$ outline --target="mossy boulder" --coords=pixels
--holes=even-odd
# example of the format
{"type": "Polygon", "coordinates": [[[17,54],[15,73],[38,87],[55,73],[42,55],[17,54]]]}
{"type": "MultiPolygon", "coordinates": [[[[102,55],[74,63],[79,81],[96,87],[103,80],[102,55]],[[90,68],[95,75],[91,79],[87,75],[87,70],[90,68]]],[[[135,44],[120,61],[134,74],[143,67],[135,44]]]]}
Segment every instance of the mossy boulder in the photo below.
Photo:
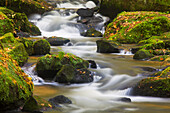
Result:
{"type": "Polygon", "coordinates": [[[17,109],[22,106],[26,101],[32,94],[33,88],[33,82],[32,82],[30,77],[24,73],[18,65],[18,63],[7,54],[6,55],[5,51],[0,50],[0,78],[1,76],[0,83],[0,103],[1,108],[0,111],[4,111],[17,109]]]}
{"type": "Polygon", "coordinates": [[[82,59],[76,56],[71,54],[67,54],[63,53],[62,55],[61,53],[57,55],[47,55],[39,58],[36,65],[36,70],[38,74],[38,76],[39,76],[45,79],[50,79],[52,80],[61,69],[64,66],[62,65],[68,64],[72,65],[75,69],[87,68],[89,65],[88,61],[82,59]]]}
{"type": "Polygon", "coordinates": [[[65,38],[53,36],[48,38],[47,39],[47,40],[50,44],[52,46],[61,46],[69,42],[70,42],[70,40],[65,38]]]}
{"type": "Polygon", "coordinates": [[[18,42],[23,43],[27,53],[29,54],[27,55],[32,55],[33,53],[33,41],[25,38],[20,37],[22,38],[17,39],[18,42]]]}
{"type": "Polygon", "coordinates": [[[29,15],[35,13],[43,14],[45,12],[52,10],[53,7],[50,5],[44,0],[1,0],[0,2],[0,6],[5,7],[3,6],[7,7],[7,8],[17,12],[24,13],[27,15],[29,15]]]}
{"type": "Polygon", "coordinates": [[[0,11],[4,13],[9,19],[11,19],[13,24],[16,31],[19,32],[21,31],[29,33],[31,35],[35,35],[33,36],[40,35],[41,35],[41,33],[38,27],[33,24],[30,22],[28,20],[27,15],[26,17],[25,13],[18,13],[6,8],[2,7],[0,7],[0,11]]]}
{"type": "Polygon", "coordinates": [[[64,65],[63,65],[59,72],[56,74],[55,81],[61,83],[68,83],[66,84],[73,83],[88,83],[93,81],[93,76],[92,76],[90,71],[88,70],[86,69],[88,68],[78,69],[76,70],[72,65],[68,64],[64,65]]]}
{"type": "Polygon", "coordinates": [[[8,33],[4,34],[4,35],[0,37],[0,41],[3,43],[17,43],[17,41],[12,33],[8,33]]]}
{"type": "Polygon", "coordinates": [[[20,66],[22,66],[27,62],[28,58],[28,53],[27,53],[25,48],[23,44],[21,43],[13,44],[15,43],[10,43],[6,44],[4,43],[5,46],[8,54],[11,55],[12,58],[17,61],[20,66]]]}
{"type": "Polygon", "coordinates": [[[130,12],[135,11],[156,11],[165,12],[170,11],[169,4],[170,6],[170,4],[169,0],[130,0],[132,1],[126,0],[101,0],[100,11],[100,13],[111,18],[112,19],[116,17],[118,13],[122,12],[123,11],[132,11],[130,12]]]}
{"type": "Polygon", "coordinates": [[[51,103],[44,99],[38,96],[34,95],[35,96],[30,96],[29,98],[24,105],[22,111],[25,112],[40,112],[48,109],[52,109],[53,105],[52,107],[51,103]]]}
{"type": "Polygon", "coordinates": [[[168,17],[168,14],[157,12],[148,12],[144,11],[140,12],[139,11],[137,12],[123,12],[118,15],[107,27],[105,32],[104,37],[109,40],[113,40],[117,41],[121,43],[137,43],[142,40],[144,40],[150,38],[155,35],[158,36],[162,35],[164,32],[168,32],[170,28],[170,21],[168,17]]]}
{"type": "Polygon", "coordinates": [[[97,45],[97,52],[102,53],[119,53],[119,51],[118,47],[120,44],[118,42],[109,40],[98,40],[96,41],[97,45]]]}
{"type": "Polygon", "coordinates": [[[170,83],[169,85],[170,81],[170,67],[168,67],[162,71],[158,72],[155,73],[156,76],[154,77],[149,77],[142,80],[134,87],[133,88],[132,93],[131,91],[131,95],[141,96],[145,96],[160,97],[170,98],[170,83]]]}
{"type": "Polygon", "coordinates": [[[137,51],[133,57],[133,59],[140,60],[144,60],[145,58],[145,60],[153,57],[154,56],[151,52],[150,54],[150,51],[143,49],[139,49],[141,50],[137,51]]]}
{"type": "Polygon", "coordinates": [[[2,36],[7,33],[12,32],[10,33],[14,33],[14,26],[11,19],[8,18],[5,14],[0,11],[0,36],[2,36]]]}
{"type": "Polygon", "coordinates": [[[39,40],[38,40],[33,43],[33,50],[35,55],[43,55],[51,53],[50,52],[50,44],[47,40],[43,39],[39,40]]]}
{"type": "Polygon", "coordinates": [[[81,33],[82,36],[89,37],[102,37],[104,35],[99,31],[98,31],[93,28],[92,28],[90,29],[89,29],[85,32],[81,33]]]}
{"type": "Polygon", "coordinates": [[[28,56],[28,55],[23,44],[22,43],[18,43],[18,42],[15,38],[12,33],[8,33],[6,34],[1,37],[0,36],[0,41],[2,42],[5,52],[6,52],[10,55],[11,55],[12,58],[17,61],[20,66],[22,66],[27,62],[28,56]]]}

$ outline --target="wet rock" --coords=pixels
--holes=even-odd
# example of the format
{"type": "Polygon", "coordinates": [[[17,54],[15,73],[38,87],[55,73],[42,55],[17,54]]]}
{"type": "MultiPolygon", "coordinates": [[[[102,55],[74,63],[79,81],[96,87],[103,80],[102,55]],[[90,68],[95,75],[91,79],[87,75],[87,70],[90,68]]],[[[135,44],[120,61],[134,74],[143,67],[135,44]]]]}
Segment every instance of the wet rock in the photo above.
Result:
{"type": "Polygon", "coordinates": [[[31,112],[40,112],[39,109],[40,111],[38,104],[38,102],[31,96],[26,103],[25,103],[23,108],[22,111],[31,112]]]}
{"type": "Polygon", "coordinates": [[[57,74],[55,78],[55,81],[61,83],[70,83],[74,76],[75,76],[75,72],[76,70],[72,65],[66,64],[67,65],[63,65],[63,66],[57,74]]]}
{"type": "Polygon", "coordinates": [[[111,41],[107,40],[98,40],[96,41],[97,45],[97,52],[102,53],[119,53],[120,52],[118,48],[118,45],[120,45],[116,42],[111,41]]]}
{"type": "Polygon", "coordinates": [[[59,107],[59,104],[72,104],[72,101],[68,98],[63,95],[60,95],[53,98],[51,98],[50,97],[49,102],[56,107],[59,107]]]}
{"type": "Polygon", "coordinates": [[[96,62],[93,60],[86,60],[89,62],[90,68],[97,68],[96,62]]]}
{"type": "Polygon", "coordinates": [[[40,40],[38,40],[33,43],[33,48],[35,56],[36,55],[43,55],[51,53],[50,52],[50,45],[48,41],[44,39],[40,40]]]}
{"type": "Polygon", "coordinates": [[[93,28],[90,29],[86,31],[88,32],[84,32],[80,34],[83,36],[88,37],[102,37],[104,35],[102,33],[98,31],[93,28]]]}
{"type": "Polygon", "coordinates": [[[92,17],[94,13],[94,10],[92,9],[88,9],[80,8],[82,9],[78,9],[76,13],[80,16],[83,17],[92,17]]]}
{"type": "Polygon", "coordinates": [[[131,102],[131,99],[129,98],[123,97],[125,98],[120,98],[119,101],[126,102],[131,102]]]}
{"type": "Polygon", "coordinates": [[[65,38],[59,37],[58,37],[52,36],[54,37],[47,38],[47,40],[50,44],[52,46],[61,46],[69,42],[70,42],[70,40],[65,38]]]}
{"type": "Polygon", "coordinates": [[[141,60],[145,60],[150,58],[154,56],[154,55],[149,52],[148,50],[140,49],[141,50],[137,51],[133,57],[133,59],[141,60]]]}
{"type": "Polygon", "coordinates": [[[55,78],[55,80],[56,82],[69,84],[70,83],[88,83],[93,81],[93,76],[92,76],[90,71],[85,68],[83,69],[78,69],[76,70],[72,65],[66,64],[66,66],[65,64],[57,74],[55,78]]]}

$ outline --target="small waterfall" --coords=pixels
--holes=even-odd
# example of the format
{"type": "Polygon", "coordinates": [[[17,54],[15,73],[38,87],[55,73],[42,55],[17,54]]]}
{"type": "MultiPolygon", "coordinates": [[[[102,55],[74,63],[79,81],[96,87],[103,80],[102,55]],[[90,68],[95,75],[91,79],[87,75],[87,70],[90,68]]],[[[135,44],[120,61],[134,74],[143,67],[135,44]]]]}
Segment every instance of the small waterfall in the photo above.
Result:
{"type": "MultiPolygon", "coordinates": [[[[87,25],[79,23],[76,22],[81,18],[79,16],[78,18],[77,12],[76,14],[77,9],[84,8],[92,8],[96,7],[95,3],[91,1],[86,2],[83,0],[77,0],[75,1],[71,1],[67,2],[65,1],[57,2],[57,5],[56,10],[55,10],[48,12],[41,16],[37,14],[31,15],[29,19],[29,20],[37,25],[42,33],[42,36],[50,37],[51,36],[56,36],[68,38],[72,38],[81,37],[80,34],[81,32],[85,32],[88,28],[89,29],[87,25]]],[[[94,17],[97,17],[101,18],[102,23],[97,24],[95,28],[100,31],[104,33],[104,24],[107,20],[108,22],[108,18],[103,16],[99,14],[94,14],[94,17]]]]}

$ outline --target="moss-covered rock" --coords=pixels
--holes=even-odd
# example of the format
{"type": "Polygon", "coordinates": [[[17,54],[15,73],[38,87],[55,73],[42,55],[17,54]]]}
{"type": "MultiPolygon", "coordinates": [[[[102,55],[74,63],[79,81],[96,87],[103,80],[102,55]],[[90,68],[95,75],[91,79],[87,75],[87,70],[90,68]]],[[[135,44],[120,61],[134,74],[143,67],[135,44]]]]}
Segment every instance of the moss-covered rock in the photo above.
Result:
{"type": "Polygon", "coordinates": [[[32,55],[33,53],[33,41],[25,38],[21,38],[17,39],[19,41],[17,42],[23,43],[26,50],[28,54],[28,55],[32,55]]]}
{"type": "Polygon", "coordinates": [[[22,111],[29,112],[40,112],[45,110],[50,109],[53,107],[50,102],[49,102],[42,98],[38,96],[34,95],[35,96],[30,96],[29,98],[24,105],[23,109],[22,110],[22,111]]]}
{"type": "Polygon", "coordinates": [[[10,33],[14,33],[14,26],[11,19],[8,18],[5,14],[0,11],[0,36],[2,36],[7,33],[12,32],[10,33]]]}
{"type": "Polygon", "coordinates": [[[97,52],[102,53],[119,53],[119,48],[118,50],[119,43],[115,41],[107,40],[98,40],[96,41],[97,45],[97,52]]]}
{"type": "Polygon", "coordinates": [[[0,41],[3,43],[17,43],[17,41],[12,33],[8,33],[4,34],[4,35],[0,37],[0,41]]]}
{"type": "Polygon", "coordinates": [[[133,59],[142,60],[144,60],[145,58],[145,60],[150,58],[154,56],[151,52],[150,54],[150,51],[142,49],[138,50],[140,51],[137,51],[133,57],[133,59]]]}
{"type": "Polygon", "coordinates": [[[38,40],[33,43],[33,48],[35,56],[36,55],[43,55],[51,53],[50,52],[50,44],[47,40],[43,39],[39,40],[38,40]]]}
{"type": "Polygon", "coordinates": [[[139,41],[147,39],[153,36],[154,35],[160,35],[164,33],[164,32],[168,32],[170,28],[170,21],[168,17],[168,14],[157,12],[146,12],[142,11],[144,12],[123,12],[121,13],[107,26],[106,31],[104,35],[105,38],[108,39],[117,41],[121,43],[138,43],[139,41]]]}
{"type": "Polygon", "coordinates": [[[42,57],[38,59],[36,67],[36,72],[37,70],[38,76],[39,76],[45,79],[52,79],[56,76],[57,72],[61,69],[63,65],[68,64],[72,65],[75,69],[86,68],[89,66],[89,65],[88,61],[86,61],[74,55],[70,54],[66,54],[61,52],[57,55],[47,55],[42,57]]]}
{"type": "Polygon", "coordinates": [[[55,81],[61,83],[68,83],[66,84],[75,83],[88,83],[93,81],[93,75],[90,74],[92,73],[88,70],[86,69],[88,68],[77,69],[73,68],[75,67],[69,64],[64,64],[66,65],[63,65],[59,72],[56,74],[55,81]]]}
{"type": "Polygon", "coordinates": [[[165,12],[170,11],[169,4],[170,6],[170,4],[169,0],[130,0],[132,1],[126,0],[101,0],[100,11],[100,13],[113,19],[114,18],[118,15],[117,14],[123,11],[156,11],[165,12]]]}
{"type": "Polygon", "coordinates": [[[43,0],[1,0],[0,2],[0,6],[4,7],[4,6],[14,11],[24,13],[27,15],[33,14],[34,13],[38,13],[43,14],[43,13],[48,11],[52,9],[52,6],[48,4],[48,3],[43,0]]]}
{"type": "Polygon", "coordinates": [[[15,60],[17,61],[20,66],[22,66],[27,62],[28,58],[28,54],[25,49],[24,45],[21,43],[15,43],[17,44],[11,43],[7,43],[9,44],[4,43],[5,49],[8,54],[15,60]]]}
{"type": "Polygon", "coordinates": [[[29,22],[27,16],[26,17],[25,13],[18,13],[6,8],[2,7],[0,7],[0,11],[4,13],[4,15],[5,13],[7,17],[12,20],[12,22],[16,31],[21,32],[19,31],[27,32],[31,35],[37,36],[35,35],[41,35],[41,33],[38,27],[33,24],[29,22]]]}
{"type": "Polygon", "coordinates": [[[169,94],[170,90],[170,67],[168,67],[162,71],[157,72],[153,75],[155,75],[155,77],[149,77],[144,79],[137,84],[133,89],[131,93],[133,95],[147,96],[162,97],[169,98],[170,96],[170,92],[169,94]]]}
{"type": "Polygon", "coordinates": [[[85,32],[81,33],[82,36],[89,37],[102,37],[104,35],[99,31],[98,31],[93,28],[90,29],[85,32]]]}
{"type": "Polygon", "coordinates": [[[0,78],[1,76],[0,83],[0,103],[1,109],[0,111],[13,110],[18,108],[22,106],[29,97],[30,96],[32,95],[33,87],[33,82],[32,82],[30,77],[24,73],[18,65],[18,63],[14,60],[7,54],[6,55],[5,51],[0,50],[0,78]]]}
{"type": "Polygon", "coordinates": [[[4,35],[5,36],[0,37],[0,42],[2,42],[3,46],[3,50],[4,48],[5,52],[12,56],[13,59],[17,61],[20,66],[22,66],[27,62],[28,56],[28,55],[23,44],[22,43],[18,43],[18,42],[15,38],[12,33],[8,33],[4,35]]]}

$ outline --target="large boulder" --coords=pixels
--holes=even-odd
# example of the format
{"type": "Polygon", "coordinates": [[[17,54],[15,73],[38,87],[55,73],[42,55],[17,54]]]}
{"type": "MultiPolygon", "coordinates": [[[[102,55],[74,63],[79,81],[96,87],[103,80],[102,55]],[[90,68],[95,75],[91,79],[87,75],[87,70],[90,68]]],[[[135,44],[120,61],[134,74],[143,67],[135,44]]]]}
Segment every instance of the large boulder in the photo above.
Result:
{"type": "Polygon", "coordinates": [[[149,77],[142,80],[138,83],[136,84],[138,85],[134,86],[132,92],[131,90],[131,95],[140,96],[145,96],[160,97],[170,98],[170,83],[169,85],[170,81],[170,67],[168,67],[162,71],[156,72],[154,77],[149,77]]]}
{"type": "Polygon", "coordinates": [[[97,52],[102,53],[119,53],[118,45],[120,45],[116,42],[107,40],[98,40],[96,41],[97,45],[97,52]]]}
{"type": "Polygon", "coordinates": [[[55,36],[47,38],[47,40],[50,44],[52,46],[61,46],[69,42],[70,42],[70,40],[65,38],[60,37],[56,37],[55,36]]]}
{"type": "Polygon", "coordinates": [[[130,0],[132,1],[126,0],[101,0],[100,9],[100,13],[111,18],[112,19],[116,17],[118,13],[122,12],[123,11],[132,11],[130,12],[135,11],[155,11],[166,12],[170,10],[169,6],[170,4],[168,0],[130,0]]]}
{"type": "Polygon", "coordinates": [[[35,55],[43,55],[51,53],[50,52],[50,45],[48,41],[44,39],[40,39],[42,40],[38,40],[33,43],[33,50],[35,55]]]}
{"type": "Polygon", "coordinates": [[[93,28],[92,28],[90,29],[89,29],[85,32],[81,33],[82,36],[89,37],[102,37],[104,35],[99,31],[98,31],[93,28]]]}
{"type": "Polygon", "coordinates": [[[149,12],[144,11],[140,12],[123,12],[118,15],[113,21],[114,22],[109,23],[106,29],[104,36],[104,38],[117,41],[121,43],[131,44],[132,43],[138,43],[139,41],[147,39],[152,37],[153,36],[159,36],[163,34],[164,32],[168,32],[170,28],[170,22],[168,16],[168,14],[159,12],[149,12]]]}
{"type": "Polygon", "coordinates": [[[38,76],[39,76],[45,79],[50,79],[52,80],[61,69],[63,66],[63,65],[67,64],[71,65],[76,69],[87,68],[89,65],[88,61],[82,59],[74,55],[70,54],[66,54],[62,52],[61,52],[57,55],[47,55],[39,58],[36,66],[36,70],[38,74],[38,76]]]}
{"type": "Polygon", "coordinates": [[[16,31],[19,32],[21,31],[29,33],[31,35],[35,35],[33,36],[37,35],[41,35],[41,33],[38,27],[33,24],[30,22],[28,20],[27,15],[26,17],[25,13],[18,13],[6,8],[2,7],[0,7],[0,11],[4,13],[9,19],[11,19],[12,22],[16,31]]]}
{"type": "Polygon", "coordinates": [[[150,51],[142,49],[138,50],[140,51],[137,51],[133,57],[133,59],[142,60],[152,58],[154,56],[151,52],[150,54],[150,51]]]}
{"type": "Polygon", "coordinates": [[[50,9],[51,11],[53,7],[43,0],[0,0],[0,6],[4,7],[4,6],[14,11],[24,13],[27,15],[33,14],[35,13],[44,14],[42,13],[49,11],[50,9]]]}
{"type": "Polygon", "coordinates": [[[32,94],[33,88],[33,82],[32,82],[30,77],[24,73],[18,65],[18,63],[7,54],[6,55],[5,51],[0,50],[0,77],[1,75],[0,84],[0,104],[0,111],[4,111],[17,109],[20,107],[22,107],[27,100],[32,94]]]}

